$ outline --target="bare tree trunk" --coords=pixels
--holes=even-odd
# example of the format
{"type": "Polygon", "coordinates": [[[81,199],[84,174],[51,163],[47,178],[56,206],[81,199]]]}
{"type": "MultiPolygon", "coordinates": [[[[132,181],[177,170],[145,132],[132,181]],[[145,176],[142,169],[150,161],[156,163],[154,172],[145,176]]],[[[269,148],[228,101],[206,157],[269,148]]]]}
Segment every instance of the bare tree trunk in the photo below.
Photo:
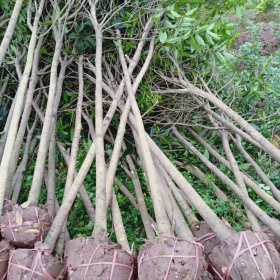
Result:
{"type": "MultiPolygon", "coordinates": [[[[148,213],[145,202],[144,197],[139,179],[137,172],[137,171],[130,155],[126,155],[126,160],[129,166],[131,175],[137,199],[139,210],[140,211],[142,220],[148,240],[153,241],[155,241],[155,234],[153,229],[151,225],[151,218],[148,213]]],[[[124,143],[122,144],[125,151],[126,147],[124,143]]]]}
{"type": "Polygon", "coordinates": [[[93,142],[82,165],[71,187],[71,190],[68,195],[63,202],[53,222],[50,230],[47,235],[43,244],[42,249],[51,251],[54,247],[62,227],[75,200],[77,194],[91,166],[95,156],[96,148],[95,144],[93,142]]]}
{"type": "MultiPolygon", "coordinates": [[[[79,191],[83,202],[90,220],[94,222],[95,216],[95,211],[91,201],[84,186],[82,185],[79,191]]],[[[67,165],[69,161],[69,154],[67,154],[67,152],[60,142],[57,142],[58,149],[59,149],[66,163],[67,165]]],[[[38,116],[39,116],[42,123],[44,122],[44,116],[41,111],[40,109],[34,101],[33,103],[32,103],[36,111],[38,116]]],[[[75,170],[75,177],[77,173],[75,170]]],[[[61,75],[64,76],[64,75],[65,74],[61,75]]],[[[56,98],[59,99],[61,98],[56,98]]]]}
{"type": "Polygon", "coordinates": [[[245,120],[239,115],[224,103],[212,94],[210,94],[194,86],[189,84],[182,80],[180,80],[180,82],[186,89],[189,93],[197,95],[207,99],[207,100],[211,102],[231,118],[237,122],[240,126],[243,129],[257,142],[262,145],[269,154],[275,159],[279,162],[280,162],[280,151],[268,140],[264,137],[257,131],[245,120]]]}
{"type": "MultiPolygon", "coordinates": [[[[174,180],[179,187],[183,190],[187,197],[191,200],[191,204],[198,210],[200,214],[204,219],[204,220],[211,221],[210,227],[212,227],[220,240],[224,240],[230,236],[231,236],[231,232],[208,206],[195,191],[190,184],[186,181],[184,177],[168,159],[163,153],[149,136],[149,135],[145,133],[149,146],[154,155],[156,156],[159,161],[174,180]]],[[[115,95],[114,91],[107,86],[106,87],[103,82],[102,86],[104,90],[114,99],[115,95]]],[[[130,113],[129,118],[133,132],[135,127],[137,127],[136,122],[134,115],[130,113]]],[[[123,110],[123,104],[124,104],[123,100],[118,105],[121,110],[123,110]]],[[[139,147],[139,145],[136,146],[139,147]]]]}
{"type": "Polygon", "coordinates": [[[127,237],[123,223],[120,210],[119,207],[114,190],[113,189],[111,208],[112,216],[115,230],[118,244],[122,245],[122,248],[127,251],[129,251],[129,244],[127,238],[127,237]]]}
{"type": "MultiPolygon", "coordinates": [[[[123,53],[122,47],[119,47],[119,54],[122,66],[124,73],[127,90],[128,94],[131,104],[133,112],[134,113],[137,125],[136,127],[138,131],[138,137],[139,135],[141,149],[143,152],[144,157],[143,157],[145,165],[149,183],[151,190],[151,194],[153,201],[155,214],[156,216],[156,221],[160,232],[166,234],[170,234],[171,232],[170,226],[167,219],[165,211],[163,207],[163,202],[160,191],[156,174],[156,169],[154,165],[149,147],[147,142],[146,135],[141,116],[141,114],[134,96],[133,89],[131,83],[130,77],[123,53]]],[[[118,36],[120,35],[119,30],[117,30],[118,36]]],[[[121,43],[120,39],[118,43],[121,43]]]]}
{"type": "MultiPolygon", "coordinates": [[[[103,83],[102,74],[102,40],[103,42],[102,26],[97,22],[96,13],[96,2],[91,3],[91,14],[93,25],[95,30],[96,42],[96,55],[95,59],[96,75],[95,100],[95,124],[96,134],[95,138],[98,149],[96,151],[96,208],[95,224],[92,236],[95,237],[100,234],[103,238],[107,233],[107,219],[106,196],[106,173],[105,154],[104,149],[103,126],[103,112],[102,89],[102,81],[103,83]]],[[[99,238],[95,238],[95,242],[99,242],[99,238]]]]}
{"type": "MultiPolygon", "coordinates": [[[[173,128],[173,133],[177,136],[179,140],[183,143],[211,170],[233,190],[236,195],[240,198],[244,205],[248,207],[259,219],[261,221],[271,229],[279,239],[280,235],[280,223],[277,221],[271,218],[258,207],[244,192],[214,165],[208,160],[191,144],[184,138],[173,128]]],[[[211,219],[203,219],[208,222],[209,225],[217,236],[222,241],[216,233],[216,229],[210,225],[211,219]]],[[[191,197],[187,194],[189,193],[185,193],[189,198],[191,197]]],[[[193,205],[194,201],[190,200],[193,205]]],[[[203,217],[201,213],[199,214],[203,217]]]]}
{"type": "Polygon", "coordinates": [[[55,140],[56,130],[56,126],[55,126],[52,133],[49,146],[48,163],[48,180],[47,197],[48,213],[53,214],[55,213],[55,169],[56,171],[55,164],[55,158],[56,144],[55,140]]]}
{"type": "MultiPolygon", "coordinates": [[[[45,168],[44,175],[44,179],[47,190],[48,188],[48,172],[47,168],[45,168]]],[[[56,214],[59,210],[60,206],[58,202],[56,195],[55,198],[55,212],[56,214]]],[[[65,241],[71,240],[70,239],[70,235],[68,230],[66,227],[65,236],[65,241]]]]}
{"type": "MultiPolygon", "coordinates": [[[[250,179],[246,174],[242,173],[242,176],[244,181],[249,188],[250,188],[272,207],[279,213],[280,213],[280,203],[276,201],[273,197],[268,194],[250,179]]],[[[196,139],[199,142],[220,162],[226,166],[231,171],[231,167],[229,162],[223,157],[205,141],[200,137],[191,129],[187,128],[187,129],[196,139]]]]}
{"type": "Polygon", "coordinates": [[[238,149],[247,162],[251,164],[254,169],[256,173],[265,184],[270,187],[270,189],[275,198],[280,202],[280,192],[258,165],[250,156],[243,147],[241,141],[241,137],[238,135],[236,135],[236,139],[233,138],[234,142],[236,145],[238,149]]]}
{"type": "Polygon", "coordinates": [[[18,77],[19,82],[22,78],[22,71],[20,63],[21,61],[24,57],[26,53],[26,52],[25,48],[24,51],[18,56],[14,58],[11,59],[13,59],[16,70],[18,77]]]}
{"type": "Polygon", "coordinates": [[[16,94],[13,100],[11,108],[10,108],[9,112],[5,125],[4,130],[4,134],[1,135],[0,148],[0,162],[3,158],[3,156],[6,145],[7,140],[11,124],[12,118],[14,114],[15,105],[17,101],[17,94],[16,94]]]}
{"type": "Polygon", "coordinates": [[[189,223],[189,224],[191,228],[194,224],[198,223],[198,220],[185,200],[179,190],[173,182],[165,170],[160,163],[158,163],[160,171],[164,178],[172,193],[180,207],[186,218],[189,223]]]}
{"type": "MultiPolygon", "coordinates": [[[[69,191],[72,184],[74,180],[75,175],[77,158],[79,147],[80,137],[82,128],[81,121],[82,105],[84,92],[83,71],[83,57],[82,54],[79,58],[78,66],[79,78],[79,91],[76,110],[75,129],[72,143],[71,152],[68,165],[68,169],[65,187],[63,201],[67,196],[69,191]]],[[[64,248],[64,234],[66,229],[66,225],[67,217],[66,218],[62,228],[59,239],[57,243],[56,252],[57,250],[58,255],[62,256],[64,248]]]]}
{"type": "Polygon", "coordinates": [[[22,160],[17,169],[13,178],[12,187],[13,185],[12,201],[15,205],[17,203],[21,188],[22,184],[22,180],[25,172],[28,161],[29,156],[34,150],[35,146],[37,142],[37,139],[35,138],[34,137],[32,141],[33,134],[37,124],[37,119],[36,119],[31,129],[28,128],[28,133],[25,145],[25,149],[22,160]]]}
{"type": "Polygon", "coordinates": [[[165,209],[171,223],[172,229],[172,231],[175,231],[176,235],[179,237],[189,241],[195,241],[191,231],[190,230],[185,220],[183,215],[176,202],[172,195],[172,193],[167,184],[161,172],[159,172],[159,165],[155,160],[155,163],[157,167],[157,172],[159,180],[161,183],[161,193],[164,198],[164,203],[165,209]]]}
{"type": "MultiPolygon", "coordinates": [[[[9,46],[12,39],[15,27],[20,13],[23,0],[17,0],[14,7],[13,12],[12,14],[7,28],[3,39],[2,40],[0,48],[0,68],[2,64],[7,50],[9,46]]],[[[43,3],[44,5],[44,1],[42,1],[43,3]]],[[[35,27],[33,26],[33,28],[37,28],[35,27]]]]}
{"type": "MultiPolygon", "coordinates": [[[[65,57],[65,61],[61,61],[61,66],[59,79],[58,81],[57,74],[61,50],[63,45],[63,39],[65,31],[66,23],[68,19],[69,13],[75,1],[71,0],[66,3],[65,8],[66,9],[63,15],[60,15],[60,18],[56,20],[58,23],[53,24],[52,29],[53,27],[54,34],[56,41],[55,50],[52,63],[51,70],[50,82],[47,105],[44,123],[42,131],[40,143],[31,188],[29,194],[28,201],[35,205],[38,203],[43,177],[44,168],[51,135],[52,131],[52,127],[54,119],[53,115],[56,115],[57,109],[59,105],[54,102],[59,102],[57,98],[61,93],[64,76],[62,73],[65,73],[65,69],[69,65],[65,57]],[[62,18],[66,22],[62,23],[62,18]]],[[[54,2],[55,6],[54,9],[58,9],[57,3],[54,2]]]]}
{"type": "Polygon", "coordinates": [[[228,201],[231,208],[237,220],[246,227],[250,226],[247,221],[247,218],[239,208],[235,206],[235,204],[231,201],[229,199],[227,195],[215,184],[213,182],[206,179],[206,174],[205,174],[198,168],[191,165],[185,165],[182,163],[178,161],[174,161],[175,163],[184,169],[188,171],[193,175],[196,177],[204,184],[208,187],[213,187],[214,189],[215,195],[216,195],[218,199],[228,201]]]}
{"type": "MultiPolygon", "coordinates": [[[[241,175],[238,165],[231,151],[228,139],[228,134],[226,131],[222,131],[221,133],[224,150],[229,161],[231,165],[232,170],[235,177],[236,182],[238,186],[243,192],[249,198],[247,191],[246,186],[241,175]]],[[[256,217],[247,206],[244,206],[247,216],[250,222],[251,228],[255,231],[260,231],[261,229],[257,218],[256,217]]]]}
{"type": "Polygon", "coordinates": [[[129,99],[128,99],[126,103],[125,107],[121,116],[117,134],[114,145],[114,147],[106,177],[106,202],[107,208],[111,202],[112,197],[113,193],[113,185],[116,171],[118,164],[122,146],[123,139],[126,129],[126,125],[128,116],[130,112],[131,103],[129,99]]]}
{"type": "MultiPolygon", "coordinates": [[[[79,190],[80,195],[90,220],[94,222],[95,220],[95,210],[93,206],[90,198],[83,184],[82,184],[79,190]]],[[[69,164],[70,160],[70,155],[68,154],[66,150],[60,142],[57,142],[57,144],[58,148],[64,159],[67,165],[69,164]]],[[[74,175],[76,178],[77,174],[77,172],[75,169],[74,171],[74,175]]]]}
{"type": "MultiPolygon", "coordinates": [[[[57,70],[59,63],[59,58],[63,43],[63,34],[60,34],[60,37],[57,36],[55,51],[53,58],[51,69],[50,85],[49,88],[48,99],[46,111],[39,147],[34,173],[31,188],[29,194],[28,201],[31,201],[32,204],[37,205],[40,193],[43,176],[48,149],[49,145],[51,128],[52,122],[54,105],[55,101],[57,85],[57,70]]],[[[66,65],[62,63],[61,67],[66,69],[66,65]]]]}
{"type": "MultiPolygon", "coordinates": [[[[38,41],[35,51],[33,63],[32,68],[32,72],[31,77],[29,82],[29,86],[26,97],[24,109],[21,120],[19,128],[17,132],[17,134],[15,142],[9,170],[6,186],[7,189],[9,189],[11,185],[16,168],[18,159],[24,136],[29,119],[32,109],[32,102],[35,88],[37,83],[38,77],[38,69],[40,53],[41,47],[43,43],[44,37],[43,35],[38,41]]],[[[43,29],[44,32],[47,29],[43,29]]]]}
{"type": "Polygon", "coordinates": [[[17,92],[17,98],[15,108],[10,127],[7,139],[7,144],[5,148],[0,168],[0,215],[2,212],[3,204],[6,185],[7,178],[15,140],[19,122],[21,116],[21,112],[22,104],[24,103],[24,99],[27,86],[33,62],[34,52],[36,44],[37,38],[37,34],[39,25],[39,21],[41,16],[44,5],[45,0],[41,0],[39,7],[35,16],[31,38],[28,50],[26,66],[23,75],[23,77],[20,82],[17,92]]]}
{"type": "MultiPolygon", "coordinates": [[[[113,99],[112,103],[103,120],[103,133],[105,134],[115,113],[116,109],[120,103],[124,105],[125,103],[123,99],[122,101],[122,97],[125,85],[125,80],[124,77],[118,87],[118,89],[115,94],[114,90],[109,87],[104,83],[102,83],[102,87],[105,88],[107,92],[113,99]]],[[[143,48],[145,46],[152,24],[151,25],[152,18],[150,18],[147,22],[139,44],[138,45],[133,57],[130,62],[128,69],[130,76],[138,64],[139,60],[140,60],[143,48]]],[[[89,61],[88,64],[87,64],[91,70],[95,73],[96,73],[96,67],[94,67],[89,61]]],[[[149,50],[149,53],[151,48],[154,48],[154,38],[152,38],[149,50]]],[[[97,82],[92,79],[92,78],[89,79],[95,83],[97,82]]]]}
{"type": "Polygon", "coordinates": [[[5,79],[5,81],[0,91],[0,106],[1,106],[4,94],[5,93],[9,82],[10,76],[9,74],[8,74],[5,79]]]}
{"type": "Polygon", "coordinates": [[[68,166],[67,178],[66,181],[64,195],[64,199],[65,199],[72,184],[74,179],[78,152],[81,133],[82,127],[81,121],[82,107],[84,91],[83,72],[83,58],[82,54],[79,58],[78,66],[79,80],[79,91],[76,110],[75,128],[73,138],[71,150],[70,159],[68,166]]]}

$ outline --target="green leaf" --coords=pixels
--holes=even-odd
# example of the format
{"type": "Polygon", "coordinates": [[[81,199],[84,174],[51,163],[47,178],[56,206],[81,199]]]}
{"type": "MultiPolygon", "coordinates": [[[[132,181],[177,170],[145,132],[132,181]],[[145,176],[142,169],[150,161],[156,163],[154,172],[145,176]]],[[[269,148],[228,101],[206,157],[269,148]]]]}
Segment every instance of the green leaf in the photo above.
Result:
{"type": "Polygon", "coordinates": [[[15,46],[11,45],[10,44],[11,49],[17,57],[19,55],[19,51],[17,50],[15,46]]]}
{"type": "Polygon", "coordinates": [[[85,45],[92,49],[95,49],[96,45],[96,44],[93,38],[89,37],[88,36],[85,40],[85,45]]]}
{"type": "Polygon", "coordinates": [[[211,36],[207,33],[205,35],[208,42],[213,45],[215,44],[211,36]]]}
{"type": "Polygon", "coordinates": [[[81,36],[75,33],[71,33],[70,36],[71,39],[79,39],[80,37],[81,36]]]}
{"type": "Polygon", "coordinates": [[[162,136],[160,136],[161,143],[162,142],[165,144],[169,145],[170,143],[170,142],[166,137],[162,136]]]}
{"type": "Polygon", "coordinates": [[[182,16],[173,10],[171,12],[174,17],[176,18],[180,18],[182,16]]]}
{"type": "Polygon", "coordinates": [[[214,23],[213,23],[209,25],[207,29],[209,31],[213,29],[215,25],[214,23]]]}
{"type": "Polygon", "coordinates": [[[236,13],[239,18],[240,20],[242,16],[241,9],[241,8],[238,4],[236,7],[236,13]]]}
{"type": "Polygon", "coordinates": [[[167,43],[172,44],[174,44],[180,41],[181,39],[181,37],[176,37],[174,38],[169,39],[165,42],[167,43]]]}
{"type": "Polygon", "coordinates": [[[187,33],[186,32],[182,38],[184,40],[188,39],[192,31],[190,29],[187,33]]]}
{"type": "Polygon", "coordinates": [[[133,153],[133,147],[131,144],[124,152],[121,157],[121,158],[125,158],[128,154],[129,155],[133,153]]]}
{"type": "Polygon", "coordinates": [[[244,164],[240,164],[239,167],[240,170],[249,170],[251,166],[251,164],[250,163],[246,163],[244,164]]]}
{"type": "Polygon", "coordinates": [[[198,52],[200,51],[200,47],[195,38],[193,37],[191,37],[191,45],[194,50],[198,52]]]}
{"type": "Polygon", "coordinates": [[[223,63],[225,62],[225,58],[224,57],[220,52],[217,52],[215,53],[218,59],[223,63]]]}
{"type": "Polygon", "coordinates": [[[175,19],[175,16],[170,12],[168,12],[167,15],[169,18],[174,19],[175,19]]]}
{"type": "Polygon", "coordinates": [[[79,54],[83,53],[84,49],[84,41],[80,40],[79,40],[76,45],[77,49],[79,53],[79,54]]]}
{"type": "Polygon", "coordinates": [[[165,27],[168,28],[172,29],[177,28],[177,25],[176,24],[172,24],[170,21],[166,20],[164,23],[165,27]]]}
{"type": "Polygon", "coordinates": [[[159,34],[159,38],[161,43],[163,44],[167,39],[167,33],[164,31],[160,31],[159,34]]]}
{"type": "Polygon", "coordinates": [[[235,57],[231,54],[225,51],[224,53],[223,51],[223,55],[227,58],[231,60],[235,59],[235,57]]]}
{"type": "Polygon", "coordinates": [[[195,21],[195,19],[193,18],[188,17],[184,17],[183,20],[185,22],[195,21]]]}
{"type": "Polygon", "coordinates": [[[208,30],[207,29],[207,33],[212,37],[217,40],[221,39],[220,38],[220,36],[219,35],[208,30]]]}
{"type": "Polygon", "coordinates": [[[81,32],[84,28],[84,23],[81,23],[80,25],[76,23],[74,23],[74,26],[77,33],[81,33],[81,32]]]}
{"type": "Polygon", "coordinates": [[[116,21],[115,19],[112,23],[113,26],[117,29],[121,29],[125,28],[123,24],[122,20],[118,19],[116,21]]]}
{"type": "Polygon", "coordinates": [[[205,46],[206,45],[202,37],[197,34],[196,33],[195,37],[197,41],[200,45],[205,46]]]}
{"type": "Polygon", "coordinates": [[[189,11],[185,14],[185,16],[189,16],[193,14],[198,8],[198,7],[195,8],[189,11]]]}
{"type": "Polygon", "coordinates": [[[41,24],[44,26],[48,26],[53,24],[53,21],[52,21],[48,20],[50,21],[45,21],[41,24]]]}
{"type": "Polygon", "coordinates": [[[122,44],[116,41],[113,41],[116,47],[122,47],[122,44]]]}
{"type": "Polygon", "coordinates": [[[270,187],[265,185],[261,188],[265,190],[265,191],[269,191],[270,189],[270,187]]]}
{"type": "Polygon", "coordinates": [[[196,29],[195,32],[198,33],[196,32],[201,32],[207,30],[208,30],[209,25],[206,25],[202,26],[196,29]]]}

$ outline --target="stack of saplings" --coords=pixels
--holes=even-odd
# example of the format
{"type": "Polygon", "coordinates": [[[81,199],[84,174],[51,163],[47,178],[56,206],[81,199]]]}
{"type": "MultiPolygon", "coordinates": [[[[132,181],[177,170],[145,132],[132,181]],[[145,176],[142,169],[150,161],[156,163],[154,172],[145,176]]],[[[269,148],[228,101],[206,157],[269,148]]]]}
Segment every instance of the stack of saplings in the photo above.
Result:
{"type": "MultiPolygon", "coordinates": [[[[242,145],[245,140],[273,160],[280,162],[280,151],[212,92],[202,78],[200,88],[191,83],[186,76],[187,68],[176,60],[176,52],[168,54],[161,44],[168,39],[162,30],[158,38],[158,30],[169,29],[170,23],[165,23],[160,0],[130,5],[130,1],[90,1],[58,1],[50,2],[43,0],[38,2],[29,1],[26,14],[26,28],[30,29],[28,51],[20,53],[12,45],[8,57],[14,61],[14,70],[8,60],[0,77],[5,77],[0,94],[0,107],[3,100],[13,100],[1,134],[0,151],[0,227],[1,231],[0,252],[0,279],[18,280],[22,279],[121,280],[222,279],[226,280],[265,279],[280,280],[280,223],[262,210],[249,196],[248,187],[280,215],[280,192],[242,145]],[[198,168],[188,159],[184,162],[169,158],[145,130],[145,114],[140,110],[136,94],[143,94],[143,89],[162,95],[164,99],[174,102],[171,110],[168,106],[160,117],[170,129],[174,142],[202,162],[204,168],[198,168]],[[140,214],[147,238],[138,253],[130,245],[123,220],[124,210],[120,209],[117,192],[121,191],[140,214]],[[215,213],[182,174],[183,169],[198,180],[220,200],[228,201],[234,219],[242,226],[243,230],[237,233],[226,220],[215,213]],[[91,236],[70,239],[68,218],[77,197],[81,197],[89,220],[95,224],[91,236]],[[219,152],[191,128],[181,129],[177,113],[182,108],[190,108],[188,114],[198,114],[202,126],[218,131],[214,136],[220,141],[223,153],[219,152]],[[240,169],[233,152],[233,145],[253,169],[258,179],[270,188],[271,194],[266,193],[250,175],[240,169]],[[32,162],[33,155],[36,159],[32,181],[26,201],[19,205],[19,198],[24,196],[22,186],[28,164],[32,162]],[[58,200],[56,187],[60,155],[64,159],[67,172],[62,197],[58,200]],[[95,196],[90,195],[83,184],[92,167],[96,165],[95,196]],[[60,135],[64,118],[68,118],[74,111],[75,120],[67,141],[60,135]],[[85,157],[79,169],[77,163],[79,154],[86,145],[81,145],[83,137],[90,138],[85,157]],[[199,151],[204,149],[228,169],[225,173],[199,151]],[[129,189],[117,178],[120,168],[131,182],[134,188],[129,189]],[[149,212],[145,202],[144,186],[148,188],[153,207],[149,212]],[[19,84],[14,97],[6,91],[11,80],[19,84]],[[220,180],[221,184],[210,182],[202,170],[208,170],[220,180]],[[116,235],[116,243],[111,240],[108,231],[109,215],[116,235]],[[137,36],[126,35],[126,27],[137,26],[137,36]],[[129,143],[135,147],[135,155],[128,150],[126,137],[129,133],[129,143]],[[231,200],[233,194],[242,201],[243,206],[239,207],[231,200]],[[163,70],[158,61],[159,57],[169,66],[163,70]],[[145,182],[139,178],[139,169],[145,174],[145,182]],[[69,30],[73,31],[70,37],[76,41],[72,44],[68,38],[69,30]],[[137,21],[130,22],[131,16],[137,13],[137,21]],[[45,198],[42,191],[43,181],[47,189],[45,198]],[[39,205],[39,201],[44,201],[45,205],[39,205]],[[149,77],[154,72],[155,77],[149,77]]],[[[23,1],[17,0],[7,31],[1,44],[0,65],[2,65],[23,1]]],[[[174,11],[174,5],[166,9],[174,24],[181,15],[174,11]]],[[[192,14],[182,8],[180,13],[192,14]]],[[[184,122],[188,120],[182,111],[184,122]]]]}

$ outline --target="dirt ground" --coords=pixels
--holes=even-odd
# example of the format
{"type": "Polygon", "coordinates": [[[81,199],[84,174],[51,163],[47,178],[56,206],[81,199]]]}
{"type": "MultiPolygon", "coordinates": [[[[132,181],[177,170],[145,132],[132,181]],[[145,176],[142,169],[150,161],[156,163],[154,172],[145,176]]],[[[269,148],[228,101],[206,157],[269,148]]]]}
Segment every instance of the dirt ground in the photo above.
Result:
{"type": "MultiPolygon", "coordinates": [[[[276,50],[280,48],[280,39],[275,37],[270,27],[269,22],[279,22],[278,16],[272,11],[255,16],[253,9],[246,11],[245,20],[250,20],[256,23],[262,23],[261,42],[263,46],[260,54],[265,56],[273,54],[276,50]]],[[[249,32],[243,23],[245,19],[241,20],[235,15],[228,17],[232,22],[236,22],[240,24],[239,30],[241,33],[239,37],[235,41],[237,47],[249,41],[249,32]]],[[[280,23],[276,28],[280,32],[280,23]]]]}

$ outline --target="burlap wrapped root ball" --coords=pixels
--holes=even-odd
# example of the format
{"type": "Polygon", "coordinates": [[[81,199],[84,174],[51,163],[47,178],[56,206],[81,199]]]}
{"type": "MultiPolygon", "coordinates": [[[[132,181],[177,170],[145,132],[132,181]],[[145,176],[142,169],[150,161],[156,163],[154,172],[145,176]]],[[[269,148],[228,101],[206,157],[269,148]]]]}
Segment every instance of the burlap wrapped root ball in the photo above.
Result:
{"type": "Polygon", "coordinates": [[[105,244],[99,245],[95,245],[93,239],[85,238],[78,238],[67,242],[65,249],[65,258],[67,265],[68,279],[73,280],[89,280],[93,279],[112,280],[135,280],[135,274],[134,257],[126,251],[122,250],[119,245],[111,245],[105,244]]]}
{"type": "Polygon", "coordinates": [[[170,237],[168,237],[157,243],[146,242],[146,244],[142,246],[138,256],[138,274],[139,280],[145,280],[149,279],[158,280],[170,280],[179,279],[186,280],[184,279],[193,280],[198,279],[201,277],[203,270],[203,246],[200,244],[195,242],[191,242],[181,239],[170,237]]]}
{"type": "Polygon", "coordinates": [[[242,231],[244,232],[235,233],[224,242],[215,248],[209,256],[210,262],[216,273],[217,279],[227,279],[225,280],[233,279],[234,275],[236,279],[245,280],[253,279],[258,280],[270,279],[279,280],[280,278],[280,256],[272,242],[264,232],[242,231]]]}
{"type": "Polygon", "coordinates": [[[8,269],[9,255],[10,250],[13,248],[7,241],[3,240],[0,243],[0,279],[6,279],[7,269],[8,269]]]}
{"type": "Polygon", "coordinates": [[[33,248],[34,244],[38,241],[42,241],[45,237],[50,228],[53,218],[47,211],[46,207],[42,206],[34,207],[36,206],[27,206],[26,208],[21,206],[16,205],[11,212],[8,212],[1,217],[0,217],[2,237],[11,242],[14,246],[22,248],[33,248]]]}
{"type": "Polygon", "coordinates": [[[52,280],[63,279],[63,275],[65,271],[65,263],[58,259],[59,258],[54,257],[49,254],[39,250],[33,249],[18,249],[10,252],[10,258],[7,277],[8,280],[52,280]]]}
{"type": "Polygon", "coordinates": [[[266,234],[273,243],[275,247],[279,254],[280,254],[280,241],[274,233],[268,228],[264,226],[262,226],[262,230],[265,234],[266,232],[266,234]]]}

